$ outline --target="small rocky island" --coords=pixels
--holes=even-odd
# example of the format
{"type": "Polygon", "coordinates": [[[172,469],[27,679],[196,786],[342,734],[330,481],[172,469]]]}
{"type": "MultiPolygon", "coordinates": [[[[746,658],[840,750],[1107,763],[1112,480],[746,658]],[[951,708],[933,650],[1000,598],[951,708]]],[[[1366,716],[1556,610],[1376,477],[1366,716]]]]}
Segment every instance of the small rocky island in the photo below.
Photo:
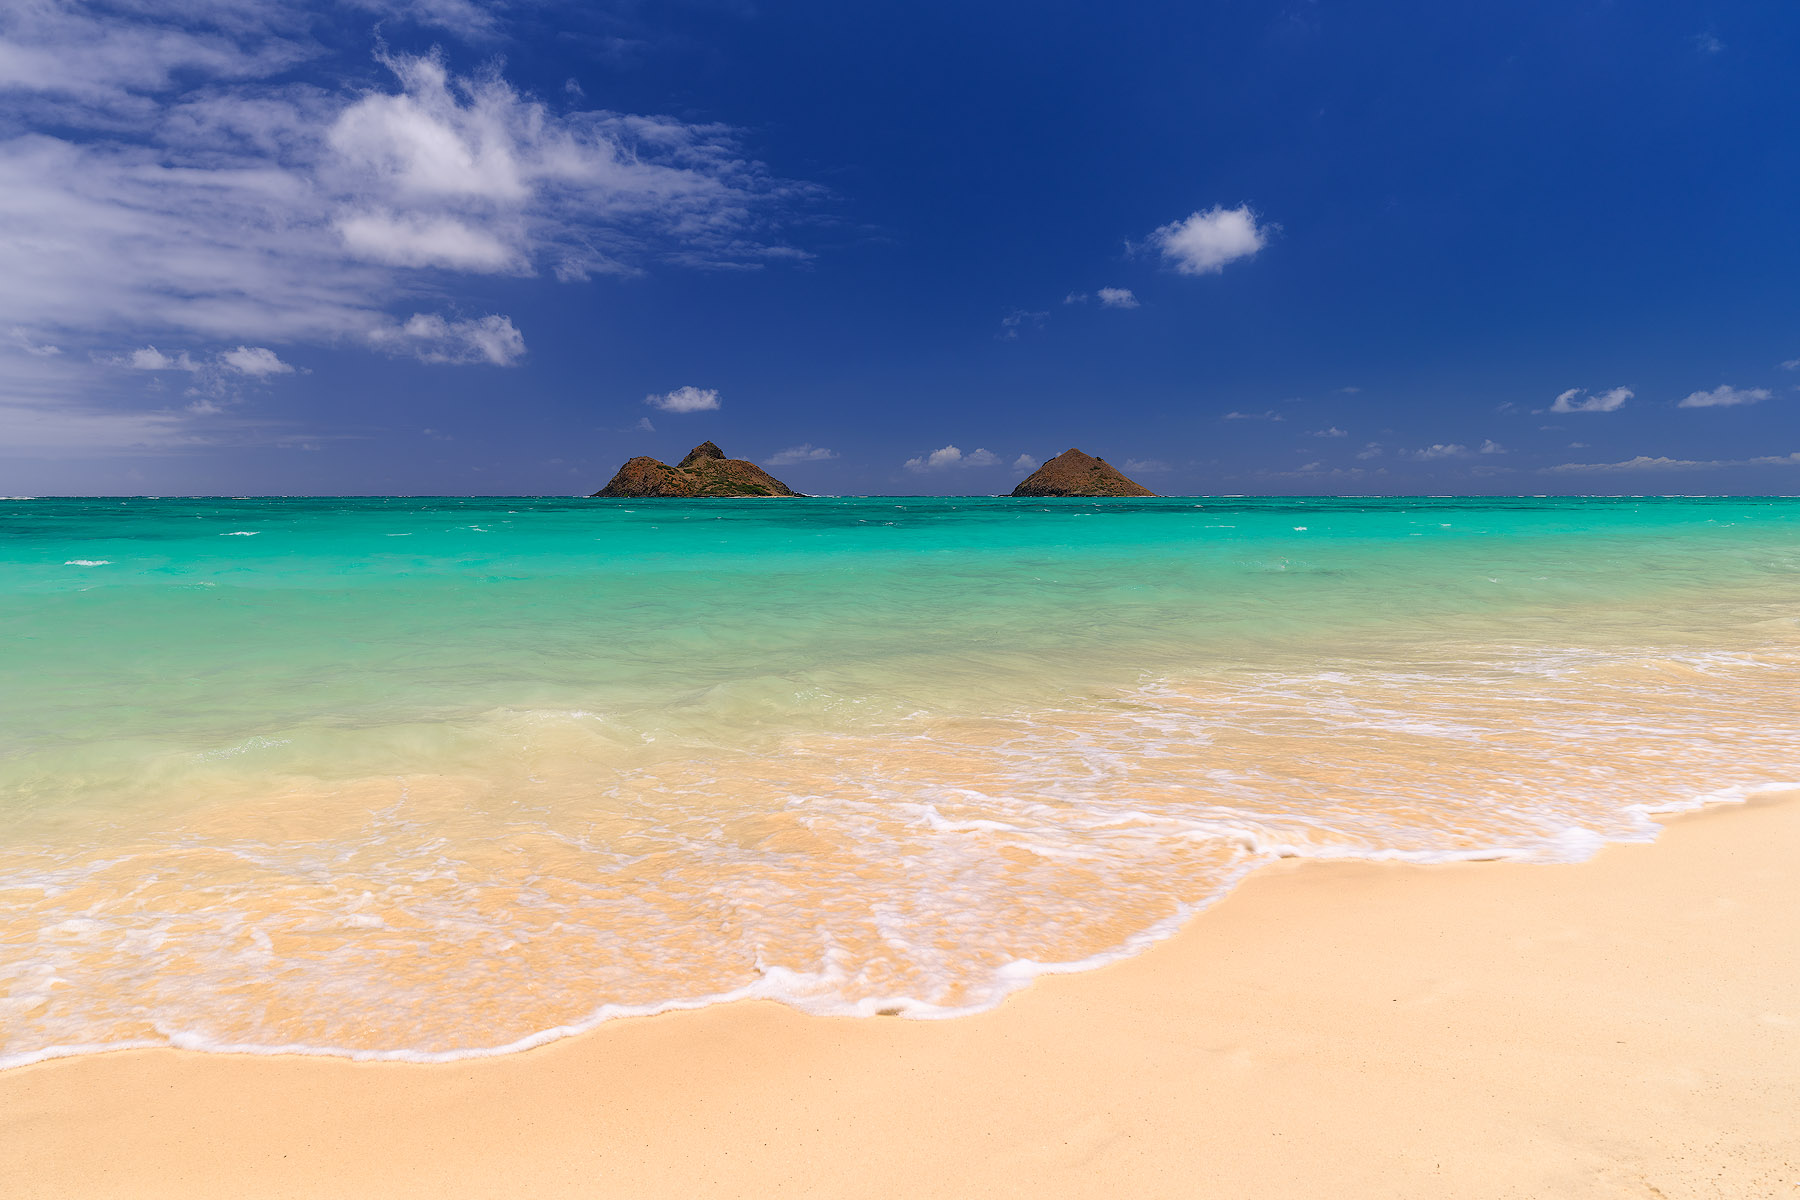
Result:
{"type": "Polygon", "coordinates": [[[1152,497],[1156,495],[1101,459],[1089,456],[1078,449],[1072,448],[1045,463],[1013,490],[1012,497],[1152,497]]]}
{"type": "Polygon", "coordinates": [[[592,496],[610,498],[793,498],[802,496],[748,460],[731,460],[710,440],[692,449],[675,468],[647,455],[629,459],[607,485],[592,496]]]}

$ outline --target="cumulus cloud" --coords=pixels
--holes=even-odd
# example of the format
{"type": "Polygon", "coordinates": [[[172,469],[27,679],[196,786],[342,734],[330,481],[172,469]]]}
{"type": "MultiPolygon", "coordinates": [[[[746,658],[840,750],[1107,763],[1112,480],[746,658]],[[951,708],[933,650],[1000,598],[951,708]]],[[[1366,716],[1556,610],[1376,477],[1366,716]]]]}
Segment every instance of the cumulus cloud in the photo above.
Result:
{"type": "Polygon", "coordinates": [[[1150,241],[1177,273],[1195,275],[1220,272],[1228,263],[1253,256],[1263,248],[1273,227],[1259,223],[1256,214],[1246,204],[1230,210],[1218,205],[1154,230],[1150,241]]]}
{"type": "Polygon", "coordinates": [[[1385,451],[1379,443],[1371,442],[1365,444],[1364,448],[1355,455],[1360,460],[1367,460],[1382,456],[1385,451]]]}
{"type": "Polygon", "coordinates": [[[1140,306],[1132,290],[1124,288],[1102,287],[1096,294],[1103,307],[1126,309],[1134,309],[1140,306]]]}
{"type": "Polygon", "coordinates": [[[1625,387],[1615,387],[1605,392],[1589,395],[1585,389],[1572,388],[1560,393],[1550,407],[1550,411],[1556,413],[1603,413],[1616,411],[1634,396],[1634,391],[1625,387]]]}
{"type": "Polygon", "coordinates": [[[1476,453],[1486,455],[1503,454],[1507,452],[1504,446],[1491,439],[1485,439],[1476,453]]]}
{"type": "Polygon", "coordinates": [[[1763,388],[1739,389],[1724,384],[1710,391],[1695,391],[1679,402],[1678,407],[1685,408],[1736,406],[1756,403],[1770,398],[1771,392],[1763,388]]]}
{"type": "Polygon", "coordinates": [[[272,350],[262,347],[251,347],[241,345],[220,355],[220,361],[227,367],[241,374],[259,378],[280,374],[293,373],[294,367],[280,359],[272,350]]]}
{"type": "Polygon", "coordinates": [[[1430,461],[1467,456],[1469,452],[1465,445],[1452,443],[1450,444],[1434,444],[1414,452],[1413,457],[1421,461],[1430,461]]]}
{"type": "Polygon", "coordinates": [[[719,393],[716,389],[702,389],[689,386],[684,386],[666,393],[646,395],[644,403],[663,411],[678,414],[717,410],[721,407],[719,393]]]}
{"type": "Polygon", "coordinates": [[[1035,471],[1041,465],[1040,461],[1029,455],[1021,453],[1012,465],[1012,469],[1016,472],[1027,474],[1035,471]]]}
{"type": "Polygon", "coordinates": [[[805,443],[800,445],[780,450],[765,460],[765,464],[771,466],[784,466],[835,459],[839,456],[833,450],[805,443]]]}
{"type": "Polygon", "coordinates": [[[954,468],[989,467],[1000,465],[1000,459],[988,450],[981,448],[965,453],[954,445],[948,445],[925,455],[907,460],[904,465],[906,469],[916,472],[936,471],[954,468]]]}

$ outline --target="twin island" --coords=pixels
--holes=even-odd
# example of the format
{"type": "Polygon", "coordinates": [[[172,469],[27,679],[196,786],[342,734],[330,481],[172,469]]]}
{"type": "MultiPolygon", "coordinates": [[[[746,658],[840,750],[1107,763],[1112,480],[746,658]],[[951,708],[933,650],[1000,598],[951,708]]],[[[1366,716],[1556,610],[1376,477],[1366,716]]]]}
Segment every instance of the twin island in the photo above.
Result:
{"type": "MultiPolygon", "coordinates": [[[[607,485],[592,496],[599,498],[801,498],[796,492],[749,460],[728,459],[717,445],[708,440],[693,449],[674,468],[648,455],[629,459],[607,485]]],[[[1072,448],[1043,464],[1011,492],[1012,497],[1152,497],[1156,495],[1104,461],[1072,448]]]]}

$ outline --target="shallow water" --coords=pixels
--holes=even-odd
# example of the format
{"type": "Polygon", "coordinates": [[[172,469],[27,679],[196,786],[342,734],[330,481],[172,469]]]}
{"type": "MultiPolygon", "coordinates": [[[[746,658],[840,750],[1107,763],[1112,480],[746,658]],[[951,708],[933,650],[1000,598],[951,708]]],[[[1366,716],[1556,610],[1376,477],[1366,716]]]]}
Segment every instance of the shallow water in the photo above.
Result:
{"type": "Polygon", "coordinates": [[[947,1015],[988,1006],[1041,971],[1108,960],[1164,934],[1270,856],[1578,859],[1608,840],[1652,837],[1648,815],[1800,778],[1800,502],[1779,499],[1026,501],[888,498],[770,503],[529,500],[29,500],[0,504],[0,1064],[117,1045],[165,1044],[431,1058],[516,1048],[616,1014],[764,994],[819,1013],[947,1015]]]}

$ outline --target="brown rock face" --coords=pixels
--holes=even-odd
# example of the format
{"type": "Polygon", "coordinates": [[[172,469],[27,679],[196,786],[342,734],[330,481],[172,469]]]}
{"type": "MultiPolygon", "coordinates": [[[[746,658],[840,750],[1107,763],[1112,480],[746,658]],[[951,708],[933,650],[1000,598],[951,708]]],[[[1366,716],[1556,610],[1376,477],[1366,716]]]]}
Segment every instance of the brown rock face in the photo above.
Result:
{"type": "Polygon", "coordinates": [[[1015,497],[1154,497],[1155,493],[1143,487],[1104,461],[1073,448],[1047,462],[1015,488],[1011,494],[1015,497]]]}
{"type": "Polygon", "coordinates": [[[692,449],[675,468],[646,455],[629,459],[606,486],[592,496],[612,498],[651,498],[796,497],[800,495],[748,460],[729,460],[715,443],[708,441],[692,449]]]}

